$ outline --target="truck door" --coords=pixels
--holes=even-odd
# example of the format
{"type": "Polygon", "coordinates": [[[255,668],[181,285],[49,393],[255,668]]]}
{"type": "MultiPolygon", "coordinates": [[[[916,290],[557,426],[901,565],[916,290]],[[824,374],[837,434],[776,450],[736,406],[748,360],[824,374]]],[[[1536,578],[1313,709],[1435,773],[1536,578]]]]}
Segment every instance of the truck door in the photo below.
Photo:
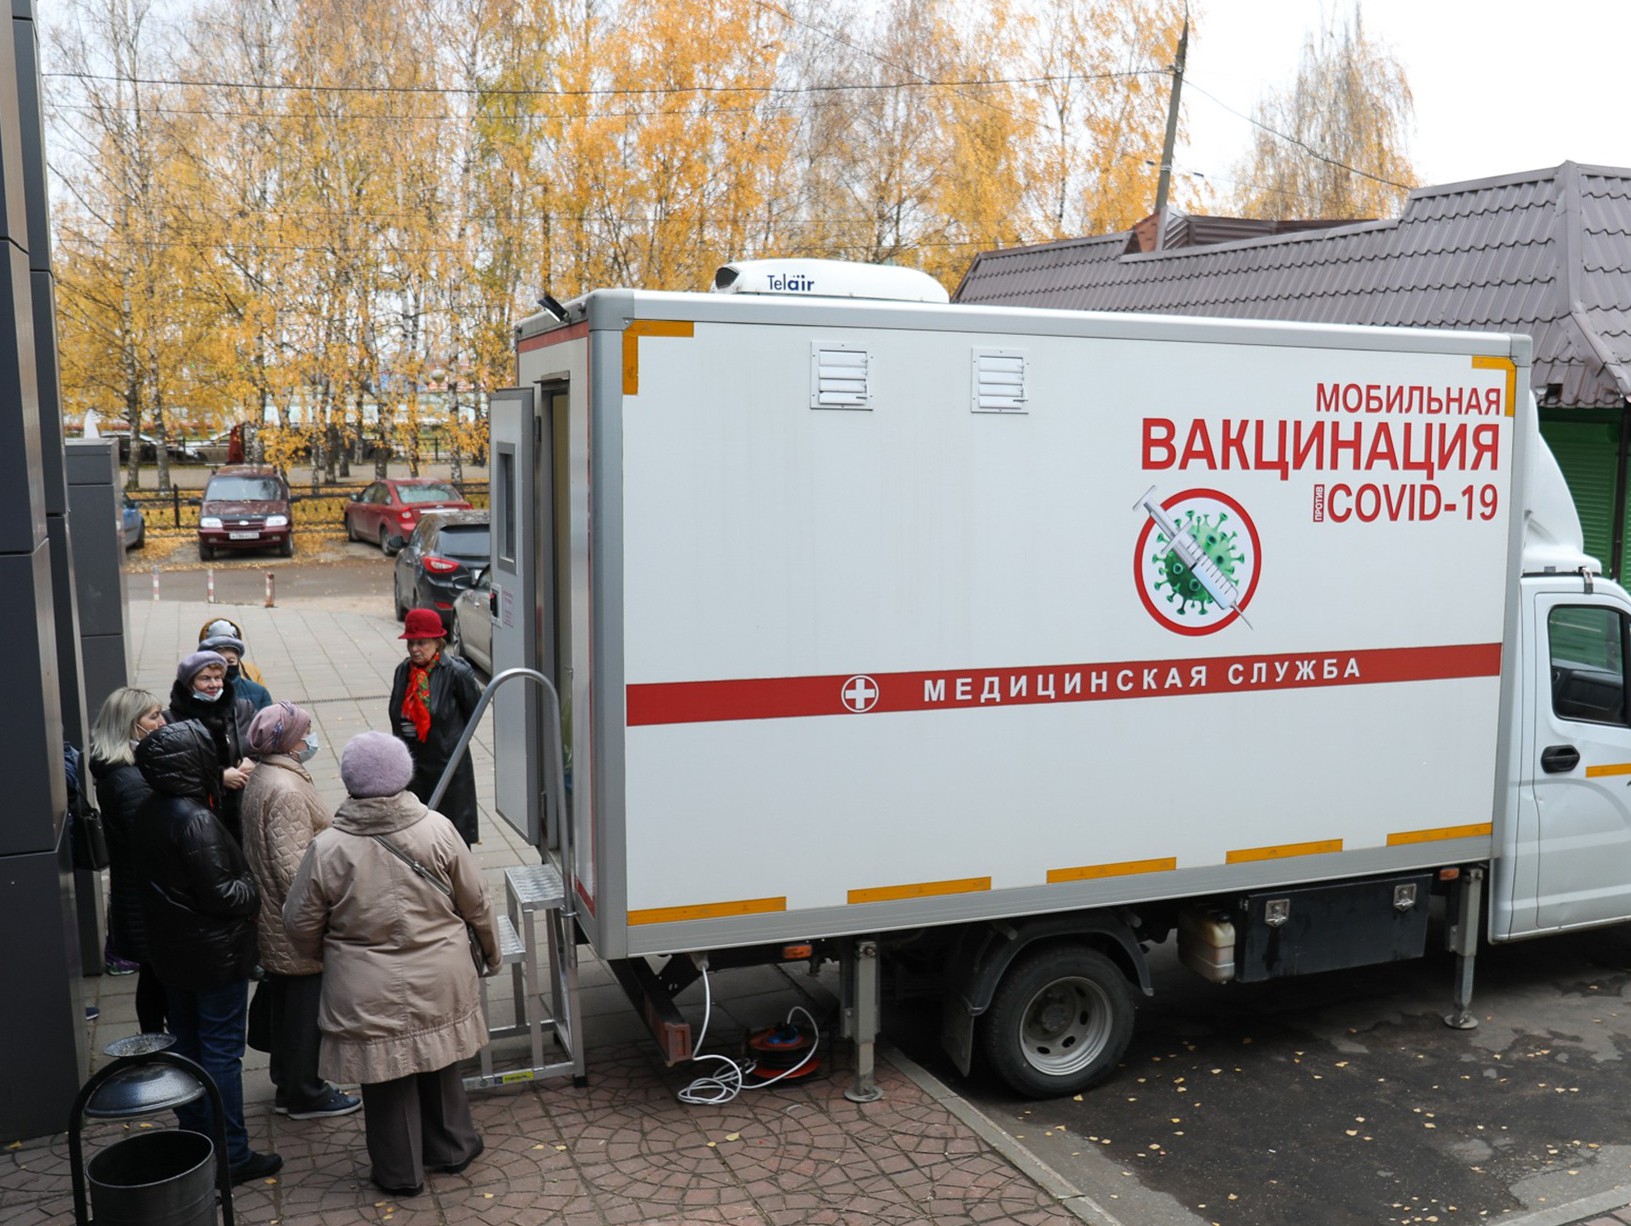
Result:
{"type": "MultiPolygon", "coordinates": [[[[513,666],[537,669],[537,568],[534,560],[536,527],[533,488],[537,446],[541,436],[534,392],[529,387],[494,391],[489,406],[492,543],[492,661],[494,676],[513,666]]],[[[533,683],[514,680],[501,688],[494,699],[495,760],[503,765],[496,773],[495,802],[498,813],[535,846],[541,846],[542,805],[540,689],[533,683]]]]}
{"type": "Polygon", "coordinates": [[[1538,593],[1535,597],[1533,680],[1535,691],[1533,738],[1525,747],[1537,818],[1537,930],[1586,925],[1631,917],[1631,714],[1627,705],[1628,617],[1618,606],[1586,594],[1538,593]]]}

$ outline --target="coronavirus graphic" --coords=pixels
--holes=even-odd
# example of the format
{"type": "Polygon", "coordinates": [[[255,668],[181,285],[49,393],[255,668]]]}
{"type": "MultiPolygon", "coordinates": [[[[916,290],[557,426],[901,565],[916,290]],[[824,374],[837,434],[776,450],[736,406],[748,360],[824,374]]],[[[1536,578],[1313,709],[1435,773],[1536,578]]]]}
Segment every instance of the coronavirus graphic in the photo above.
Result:
{"type": "Polygon", "coordinates": [[[1261,569],[1261,543],[1251,517],[1234,498],[1217,489],[1191,488],[1161,497],[1153,486],[1134,505],[1143,521],[1134,546],[1133,569],[1138,595],[1149,614],[1166,629],[1182,635],[1208,635],[1235,624],[1248,631],[1253,627],[1247,610],[1256,591],[1261,569]]]}
{"type": "MultiPolygon", "coordinates": [[[[1198,578],[1164,534],[1158,530],[1154,534],[1154,552],[1150,560],[1161,576],[1157,585],[1167,602],[1183,613],[1207,613],[1215,603],[1215,597],[1198,578]]],[[[1203,514],[1188,508],[1176,522],[1177,528],[1199,544],[1205,555],[1218,570],[1232,582],[1236,582],[1245,557],[1238,544],[1238,534],[1227,513],[1203,514]]]]}

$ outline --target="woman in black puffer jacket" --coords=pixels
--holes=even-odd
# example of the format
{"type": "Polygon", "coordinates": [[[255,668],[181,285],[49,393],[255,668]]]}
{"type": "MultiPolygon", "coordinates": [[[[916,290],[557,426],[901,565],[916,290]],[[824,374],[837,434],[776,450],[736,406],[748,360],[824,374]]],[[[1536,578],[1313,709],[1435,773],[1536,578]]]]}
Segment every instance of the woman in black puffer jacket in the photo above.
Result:
{"type": "Polygon", "coordinates": [[[226,676],[227,662],[219,653],[201,650],[180,660],[165,722],[197,721],[210,733],[215,750],[219,774],[216,789],[222,796],[216,812],[231,835],[241,844],[241,793],[255,764],[245,754],[247,730],[255,712],[252,702],[237,696],[234,685],[226,676]]]}
{"type": "MultiPolygon", "coordinates": [[[[228,1155],[234,1183],[260,1178],[279,1170],[281,1158],[251,1151],[243,1115],[242,1072],[249,978],[256,961],[256,921],[261,899],[242,850],[217,817],[221,793],[221,773],[211,732],[196,721],[181,721],[152,732],[136,747],[136,765],[153,793],[138,811],[135,827],[137,862],[143,881],[142,903],[152,965],[165,987],[170,1031],[176,1036],[175,1052],[198,1062],[213,1077],[224,1105],[228,1155]]],[[[207,1099],[176,1110],[182,1128],[213,1135],[212,1112],[207,1099]]]]}
{"type": "Polygon", "coordinates": [[[141,905],[141,882],[136,865],[132,833],[136,813],[151,791],[134,764],[134,747],[150,733],[166,725],[160,700],[146,690],[126,687],[110,693],[97,714],[90,735],[90,770],[94,779],[98,807],[103,817],[109,854],[110,886],[107,953],[110,973],[127,973],[129,966],[117,967],[114,959],[137,965],[136,1011],[142,1033],[161,1033],[165,1025],[164,989],[151,966],[141,905]]]}

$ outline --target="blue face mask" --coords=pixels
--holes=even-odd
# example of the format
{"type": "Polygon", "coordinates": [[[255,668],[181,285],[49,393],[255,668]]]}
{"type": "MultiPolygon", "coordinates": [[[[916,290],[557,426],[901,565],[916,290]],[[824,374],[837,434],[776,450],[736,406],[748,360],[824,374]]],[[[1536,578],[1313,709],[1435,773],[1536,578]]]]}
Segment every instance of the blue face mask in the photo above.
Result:
{"type": "Polygon", "coordinates": [[[191,695],[197,700],[206,703],[212,703],[218,700],[224,692],[223,690],[207,693],[194,690],[191,695]]]}
{"type": "Polygon", "coordinates": [[[303,739],[302,744],[292,755],[298,763],[306,763],[314,757],[320,748],[320,743],[315,735],[308,732],[303,739]]]}

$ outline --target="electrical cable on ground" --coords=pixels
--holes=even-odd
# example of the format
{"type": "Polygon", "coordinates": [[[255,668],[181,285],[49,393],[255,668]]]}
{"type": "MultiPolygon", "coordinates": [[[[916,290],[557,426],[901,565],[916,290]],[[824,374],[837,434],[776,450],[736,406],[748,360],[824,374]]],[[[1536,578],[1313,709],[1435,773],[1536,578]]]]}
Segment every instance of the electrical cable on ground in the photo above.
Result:
{"type": "Polygon", "coordinates": [[[794,1014],[802,1014],[809,1022],[813,1038],[803,1056],[796,1064],[764,1080],[749,1082],[745,1079],[757,1069],[757,1062],[751,1059],[739,1062],[725,1055],[700,1052],[711,1022],[712,1000],[708,971],[705,964],[702,968],[702,980],[704,991],[704,1014],[702,1027],[695,1044],[697,1051],[692,1060],[717,1062],[725,1066],[716,1075],[699,1077],[678,1092],[678,1100],[689,1105],[720,1105],[731,1102],[745,1089],[760,1089],[793,1076],[816,1056],[820,1039],[819,1030],[812,1015],[801,1006],[794,1006],[788,1011],[786,1022],[791,1025],[794,1014]]]}

